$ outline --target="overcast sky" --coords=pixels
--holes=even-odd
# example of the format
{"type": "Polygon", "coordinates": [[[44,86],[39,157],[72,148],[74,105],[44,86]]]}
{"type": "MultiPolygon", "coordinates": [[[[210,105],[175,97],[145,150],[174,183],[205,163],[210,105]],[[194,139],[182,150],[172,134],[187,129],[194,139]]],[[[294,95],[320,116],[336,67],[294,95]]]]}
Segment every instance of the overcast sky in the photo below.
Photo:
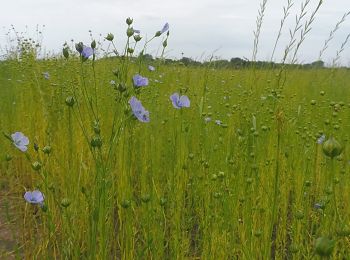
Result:
{"type": "MultiPolygon", "coordinates": [[[[35,29],[37,25],[45,25],[43,32],[43,44],[47,51],[59,51],[63,43],[72,39],[86,43],[90,42],[89,29],[96,39],[110,32],[114,34],[119,45],[125,44],[125,17],[134,17],[134,28],[141,30],[141,35],[150,38],[156,31],[160,30],[165,22],[169,22],[170,28],[167,56],[171,58],[180,58],[182,51],[185,56],[195,59],[206,58],[215,51],[215,55],[227,59],[234,57],[252,57],[255,22],[261,0],[148,0],[33,0],[2,0],[0,20],[0,47],[4,48],[8,38],[6,34],[12,23],[18,31],[25,31],[27,25],[28,35],[35,37],[35,29]]],[[[335,25],[346,12],[350,11],[350,0],[325,0],[315,19],[312,29],[302,46],[298,56],[299,62],[309,62],[317,59],[324,42],[335,25]]],[[[265,60],[270,58],[276,36],[287,0],[268,0],[259,43],[258,59],[265,60]]],[[[350,15],[335,35],[323,57],[324,61],[331,62],[350,31],[350,15]]],[[[300,10],[301,1],[295,0],[289,17],[276,53],[276,60],[279,60],[289,39],[289,28],[294,28],[295,16],[300,10]]],[[[350,65],[350,44],[349,42],[341,56],[342,65],[350,65]]],[[[156,55],[160,40],[147,49],[151,54],[156,55]]],[[[307,19],[319,0],[311,0],[307,19]]]]}

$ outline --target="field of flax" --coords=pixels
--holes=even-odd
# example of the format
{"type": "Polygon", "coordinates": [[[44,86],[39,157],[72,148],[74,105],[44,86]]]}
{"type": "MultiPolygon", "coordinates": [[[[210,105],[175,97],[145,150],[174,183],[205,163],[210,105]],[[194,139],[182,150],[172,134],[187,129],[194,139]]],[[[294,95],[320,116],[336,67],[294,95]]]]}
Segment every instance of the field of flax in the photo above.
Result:
{"type": "MultiPolygon", "coordinates": [[[[271,70],[256,70],[254,76],[251,70],[228,70],[211,68],[188,68],[181,65],[158,65],[153,72],[142,66],[140,73],[149,78],[149,85],[137,91],[143,105],[149,112],[150,121],[144,124],[133,117],[127,105],[119,100],[129,95],[115,89],[110,81],[114,79],[113,70],[121,66],[122,59],[95,60],[93,69],[91,61],[82,62],[72,59],[9,61],[1,63],[1,130],[6,134],[21,130],[31,141],[25,154],[4,138],[0,139],[1,155],[1,212],[2,228],[9,228],[15,242],[9,252],[3,249],[2,256],[10,254],[28,258],[57,258],[76,259],[80,258],[167,259],[236,259],[266,259],[272,256],[278,259],[309,259],[315,256],[315,242],[321,238],[325,244],[332,243],[334,260],[349,255],[349,162],[347,146],[350,128],[349,71],[345,69],[289,70],[282,94],[276,93],[274,86],[276,74],[271,70]],[[27,204],[23,198],[25,190],[41,190],[45,198],[43,206],[27,204]],[[326,156],[322,148],[332,135],[343,148],[339,157],[326,156]],[[186,93],[191,102],[188,108],[175,109],[169,97],[175,92],[186,93]],[[94,122],[89,104],[96,105],[99,122],[94,122]],[[66,99],[74,94],[75,103],[71,106],[66,99]],[[92,144],[97,136],[101,138],[101,146],[92,144]],[[42,72],[50,72],[50,79],[45,78],[42,72]],[[325,134],[325,141],[321,144],[319,138],[325,134]],[[84,103],[84,94],[91,102],[84,103]]],[[[130,71],[138,71],[138,67],[130,61],[130,71]]]]}
{"type": "MultiPolygon", "coordinates": [[[[331,68],[303,69],[299,66],[268,66],[260,69],[254,65],[239,69],[217,68],[213,61],[204,66],[185,66],[180,62],[165,63],[164,59],[149,60],[133,56],[132,38],[138,43],[128,19],[127,42],[123,56],[95,59],[96,42],[91,42],[91,48],[79,43],[72,47],[64,46],[62,57],[37,60],[25,41],[20,58],[6,60],[0,63],[0,129],[2,133],[0,140],[0,208],[0,258],[49,259],[313,259],[319,257],[334,259],[345,259],[350,256],[349,196],[350,192],[348,143],[350,130],[350,69],[331,68]]],[[[165,26],[155,37],[163,36],[163,55],[167,39],[165,26]]],[[[112,43],[113,34],[105,38],[112,43]]]]}

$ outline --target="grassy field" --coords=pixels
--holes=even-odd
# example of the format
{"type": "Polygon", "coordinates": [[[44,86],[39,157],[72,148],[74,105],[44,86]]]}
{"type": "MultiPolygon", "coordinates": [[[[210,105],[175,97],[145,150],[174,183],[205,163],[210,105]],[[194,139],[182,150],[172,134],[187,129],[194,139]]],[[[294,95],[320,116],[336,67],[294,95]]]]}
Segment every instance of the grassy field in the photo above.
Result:
{"type": "MultiPolygon", "coordinates": [[[[0,258],[49,259],[313,259],[317,258],[346,259],[350,256],[350,192],[348,143],[350,130],[350,74],[348,68],[317,68],[303,69],[297,66],[286,66],[286,57],[280,65],[257,68],[254,64],[240,69],[217,68],[213,62],[203,66],[186,66],[179,62],[168,64],[162,59],[168,38],[162,30],[164,48],[160,59],[150,60],[135,57],[132,42],[134,32],[128,23],[128,38],[123,57],[95,59],[94,50],[82,45],[75,48],[64,45],[64,57],[37,59],[32,46],[24,42],[19,57],[0,62],[0,158],[0,258]],[[175,93],[187,96],[191,104],[175,102],[169,98],[175,93]],[[29,139],[29,145],[15,136],[14,132],[20,132],[29,139]],[[44,197],[29,198],[34,190],[40,191],[44,197]],[[143,105],[133,103],[133,97],[138,99],[143,105]]],[[[253,56],[254,62],[258,46],[256,34],[253,56]]],[[[294,59],[297,54],[287,49],[294,59]]],[[[111,42],[113,36],[106,39],[111,42]]]]}

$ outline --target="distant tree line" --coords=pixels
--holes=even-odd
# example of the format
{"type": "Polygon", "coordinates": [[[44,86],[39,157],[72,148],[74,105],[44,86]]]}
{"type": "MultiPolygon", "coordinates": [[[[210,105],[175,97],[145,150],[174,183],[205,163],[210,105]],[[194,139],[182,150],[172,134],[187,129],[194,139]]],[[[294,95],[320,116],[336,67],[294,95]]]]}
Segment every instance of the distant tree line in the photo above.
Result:
{"type": "MultiPolygon", "coordinates": [[[[255,61],[255,62],[244,59],[238,57],[232,58],[229,60],[223,59],[208,61],[200,62],[188,57],[182,57],[181,59],[177,60],[168,59],[164,59],[165,63],[171,64],[175,63],[180,64],[186,66],[206,66],[210,65],[217,68],[231,68],[236,69],[249,68],[253,66],[256,68],[260,69],[273,68],[277,68],[282,66],[282,64],[273,62],[265,61],[255,61]]],[[[284,64],[285,67],[303,68],[305,69],[326,68],[324,61],[318,60],[311,63],[303,64],[284,64]]],[[[153,61],[154,59],[151,54],[146,54],[142,57],[146,60],[153,61]]]]}

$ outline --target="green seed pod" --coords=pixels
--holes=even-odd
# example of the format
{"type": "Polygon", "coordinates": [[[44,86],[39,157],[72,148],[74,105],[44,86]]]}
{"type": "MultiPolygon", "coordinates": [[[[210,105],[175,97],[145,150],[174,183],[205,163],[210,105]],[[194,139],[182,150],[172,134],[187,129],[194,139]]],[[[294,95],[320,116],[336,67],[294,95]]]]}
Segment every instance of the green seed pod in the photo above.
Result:
{"type": "Polygon", "coordinates": [[[125,84],[123,83],[119,83],[117,87],[117,88],[120,93],[124,93],[122,92],[126,91],[126,89],[127,89],[125,84]]]}
{"type": "Polygon", "coordinates": [[[133,48],[129,48],[128,47],[127,52],[131,54],[134,53],[134,49],[133,48]]]}
{"type": "Polygon", "coordinates": [[[188,156],[188,158],[192,160],[194,158],[194,154],[192,153],[191,152],[188,156]]]}
{"type": "Polygon", "coordinates": [[[253,183],[253,178],[246,178],[246,183],[249,185],[253,183]]]}
{"type": "Polygon", "coordinates": [[[151,197],[149,194],[144,194],[146,195],[142,195],[141,200],[142,202],[147,203],[150,201],[151,197]]]}
{"type": "Polygon", "coordinates": [[[222,193],[220,192],[215,192],[213,195],[213,197],[217,199],[222,197],[222,193]]]}
{"type": "Polygon", "coordinates": [[[262,231],[260,230],[256,230],[258,231],[254,231],[254,236],[257,237],[261,237],[262,233],[262,231]]]}
{"type": "Polygon", "coordinates": [[[129,25],[131,25],[133,23],[133,19],[129,17],[126,19],[126,24],[129,25]]]}
{"type": "Polygon", "coordinates": [[[218,177],[222,179],[225,177],[225,173],[221,171],[218,173],[218,177]]]}
{"type": "Polygon", "coordinates": [[[132,37],[134,34],[134,29],[131,27],[129,27],[126,32],[126,33],[128,37],[132,37]]]}
{"type": "Polygon", "coordinates": [[[125,201],[124,199],[121,203],[121,206],[126,209],[127,208],[130,206],[131,202],[130,201],[125,199],[125,201]]]}
{"type": "Polygon", "coordinates": [[[135,34],[137,35],[134,35],[134,39],[137,43],[138,42],[143,38],[138,34],[135,34]]]}
{"type": "Polygon", "coordinates": [[[158,31],[156,32],[154,37],[158,37],[162,34],[161,31],[158,31]]]}
{"type": "Polygon", "coordinates": [[[44,154],[45,154],[49,155],[51,152],[52,151],[51,146],[45,146],[42,150],[44,154]]]}
{"type": "Polygon", "coordinates": [[[330,239],[326,237],[320,237],[316,239],[315,246],[315,250],[318,255],[322,257],[327,257],[331,255],[335,245],[335,241],[330,239]]]}
{"type": "Polygon", "coordinates": [[[44,212],[47,212],[48,208],[46,204],[42,204],[41,206],[41,210],[44,212]]]}
{"type": "Polygon", "coordinates": [[[310,104],[311,102],[311,105],[316,105],[316,100],[311,100],[310,104]]]}
{"type": "Polygon", "coordinates": [[[61,201],[61,206],[65,208],[67,208],[71,203],[71,201],[67,198],[63,198],[61,201]]]}
{"type": "Polygon", "coordinates": [[[213,180],[213,181],[217,179],[217,175],[216,174],[212,174],[211,176],[211,180],[213,180]]]}
{"type": "Polygon", "coordinates": [[[307,180],[306,182],[305,180],[305,185],[306,187],[310,187],[312,183],[311,181],[307,180]]]}
{"type": "Polygon", "coordinates": [[[82,42],[78,42],[80,43],[75,44],[75,47],[77,51],[81,54],[84,48],[84,46],[82,42]]]}
{"type": "Polygon", "coordinates": [[[163,45],[164,48],[168,47],[167,46],[167,40],[164,40],[163,45]]]}
{"type": "Polygon", "coordinates": [[[98,135],[98,133],[99,135],[101,131],[99,125],[94,125],[93,127],[94,133],[98,135]]]}
{"type": "Polygon", "coordinates": [[[11,161],[13,157],[9,154],[6,154],[5,159],[7,162],[11,161]]]}
{"type": "Polygon", "coordinates": [[[48,189],[53,192],[55,191],[55,184],[54,183],[51,183],[48,185],[48,189]]]}
{"type": "Polygon", "coordinates": [[[112,40],[113,42],[114,36],[114,35],[110,33],[108,35],[107,33],[106,40],[111,42],[112,40]]]}
{"type": "Polygon", "coordinates": [[[161,206],[165,206],[166,202],[167,204],[167,199],[163,197],[161,198],[160,199],[160,204],[161,206]]]}
{"type": "Polygon", "coordinates": [[[297,210],[295,214],[296,219],[300,220],[304,218],[304,214],[301,210],[297,210]]]}
{"type": "Polygon", "coordinates": [[[94,39],[91,43],[91,48],[94,49],[96,48],[96,42],[94,39]]]}
{"type": "Polygon", "coordinates": [[[93,148],[100,148],[102,145],[102,138],[101,140],[100,136],[95,136],[91,139],[90,143],[93,148]]]}
{"type": "Polygon", "coordinates": [[[322,148],[325,155],[332,158],[332,159],[337,156],[341,154],[343,149],[342,145],[333,137],[331,136],[328,140],[324,142],[322,148]]]}
{"type": "Polygon", "coordinates": [[[42,166],[40,162],[36,161],[32,163],[32,167],[35,171],[39,171],[40,170],[42,166]]]}
{"type": "Polygon", "coordinates": [[[39,150],[39,145],[36,143],[34,143],[34,149],[37,153],[39,150]]]}
{"type": "Polygon", "coordinates": [[[67,59],[69,58],[69,48],[68,47],[64,47],[62,51],[64,57],[67,59]]]}
{"type": "Polygon", "coordinates": [[[65,100],[66,105],[70,107],[74,107],[73,106],[75,102],[74,97],[70,96],[68,96],[65,100]]]}

